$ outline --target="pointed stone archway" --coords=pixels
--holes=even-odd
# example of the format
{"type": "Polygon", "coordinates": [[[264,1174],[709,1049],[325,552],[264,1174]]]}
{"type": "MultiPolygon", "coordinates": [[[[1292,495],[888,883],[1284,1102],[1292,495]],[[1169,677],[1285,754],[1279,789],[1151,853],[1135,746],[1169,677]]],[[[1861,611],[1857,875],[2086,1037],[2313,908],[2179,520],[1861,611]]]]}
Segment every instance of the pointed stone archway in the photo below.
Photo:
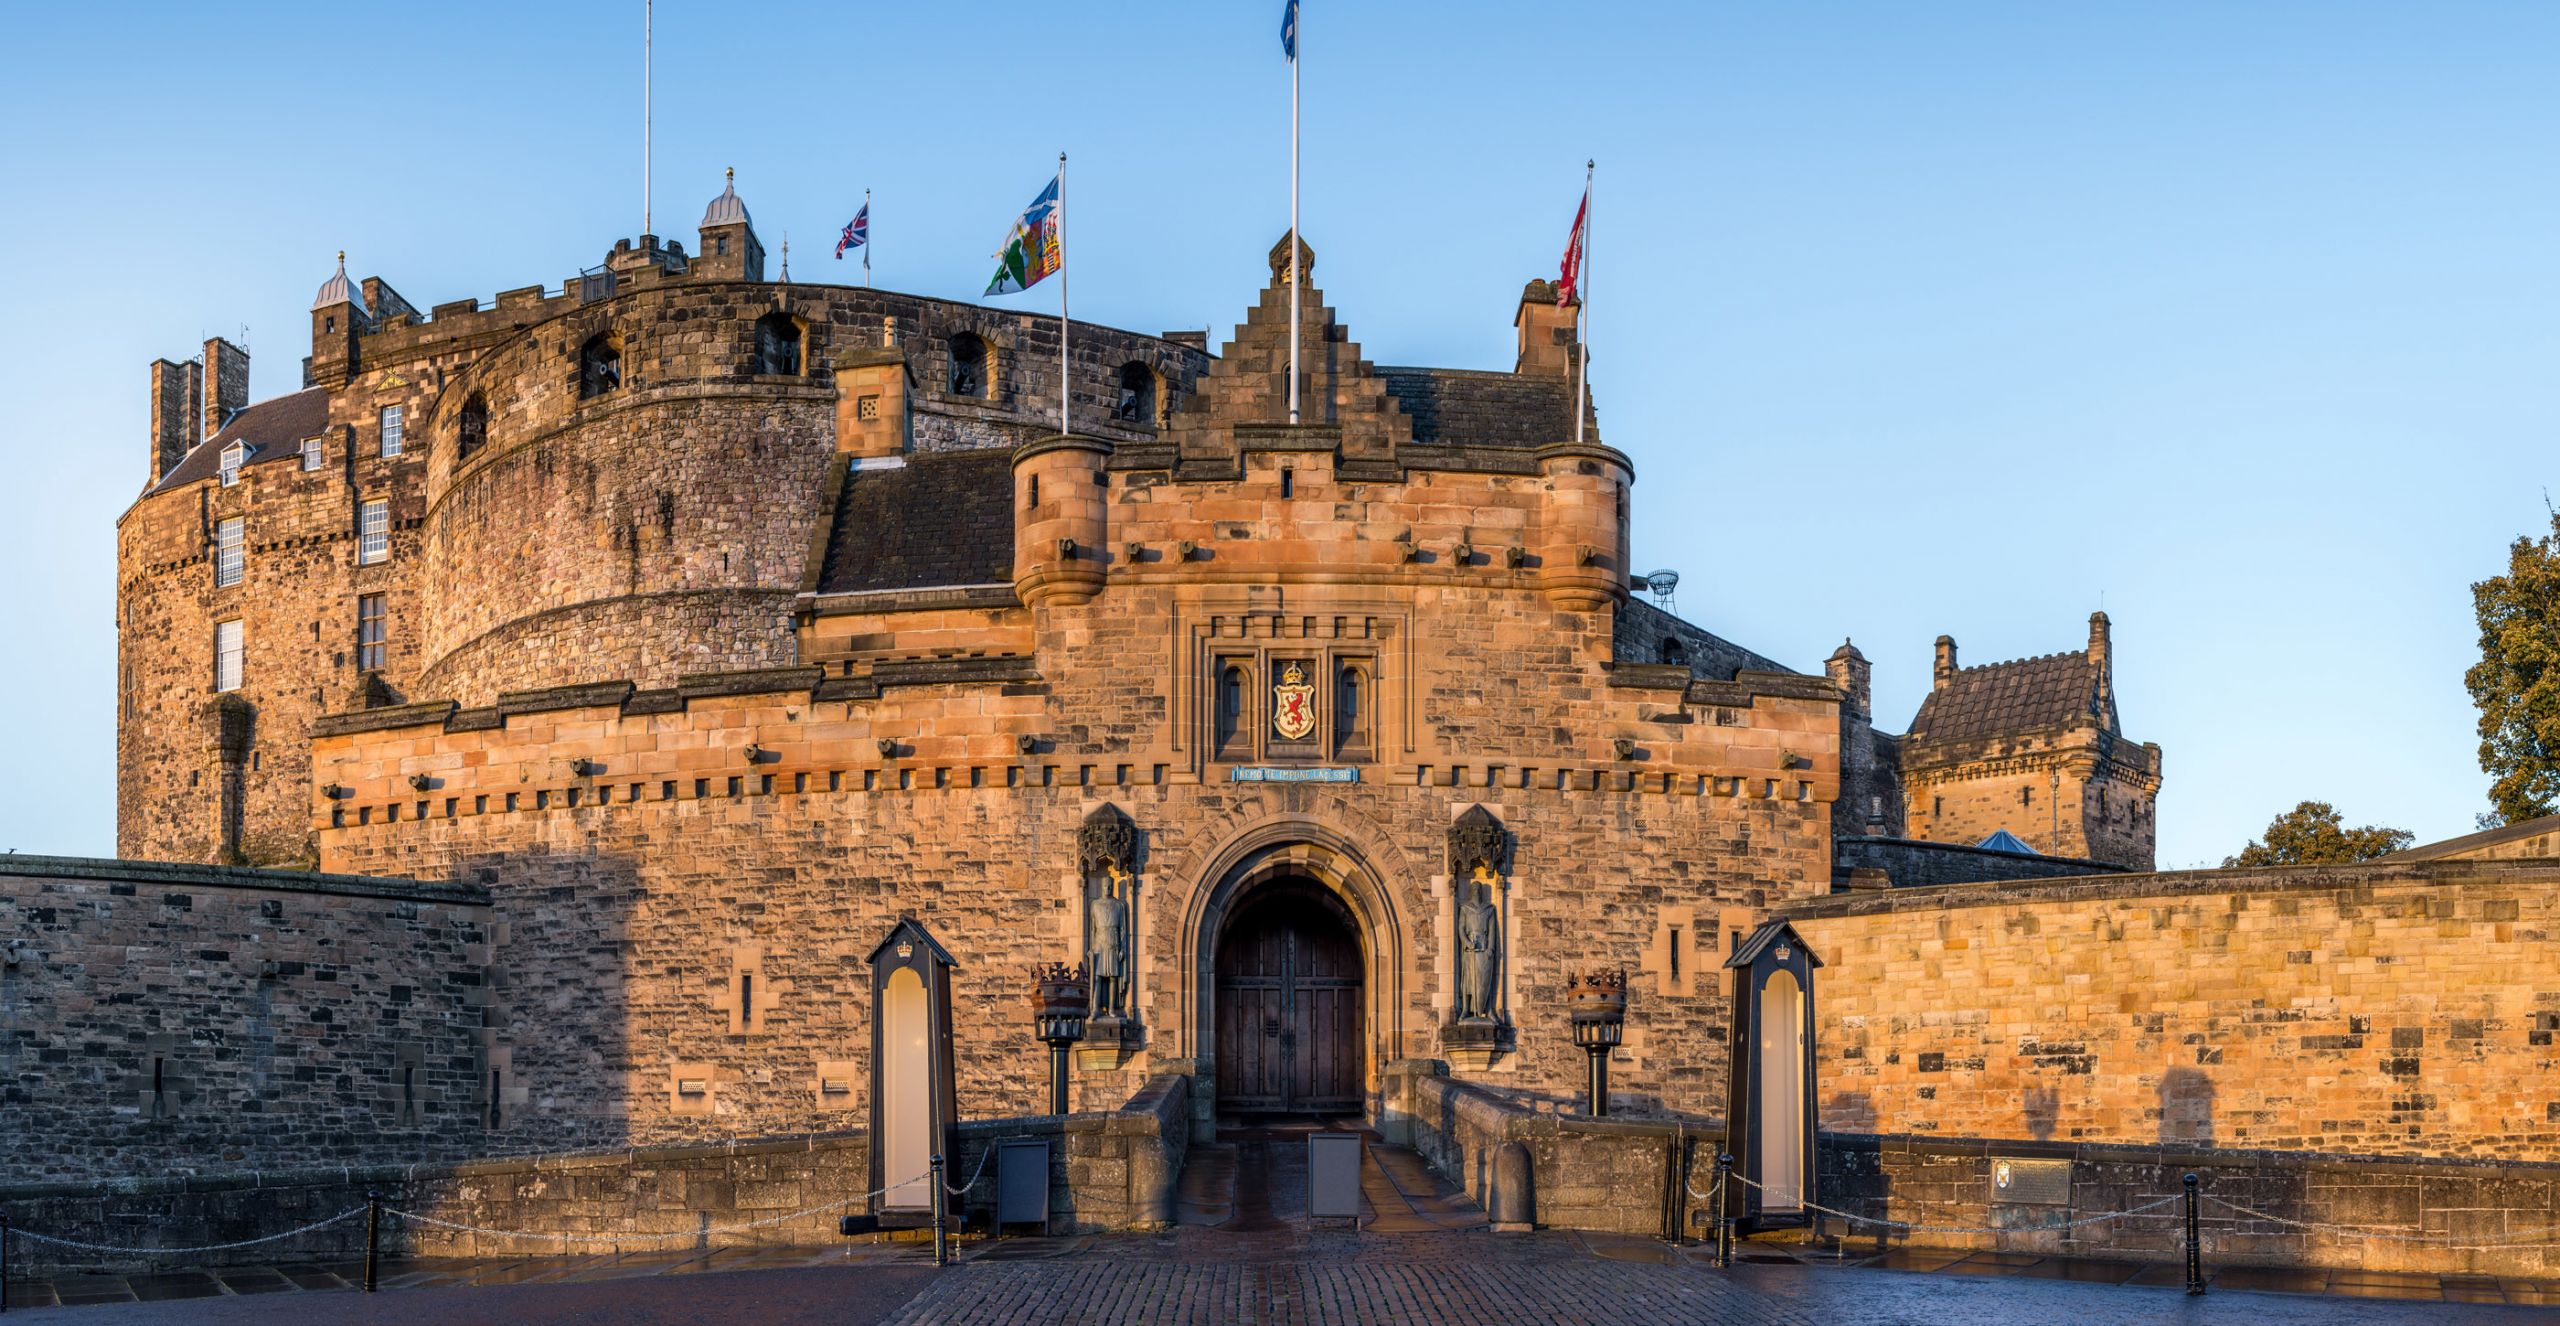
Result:
{"type": "Polygon", "coordinates": [[[1213,857],[1193,891],[1181,929],[1181,969],[1186,972],[1179,1020],[1195,1063],[1195,1086],[1215,1100],[1222,1089],[1244,1089],[1249,1110],[1367,1113],[1381,1066],[1404,1056],[1405,938],[1391,890],[1349,838],[1317,823],[1295,819],[1267,824],[1241,834],[1213,857]],[[1228,1044],[1250,1035],[1250,1047],[1228,1044]],[[1254,1004],[1248,1020],[1240,1001],[1254,1004]]]}

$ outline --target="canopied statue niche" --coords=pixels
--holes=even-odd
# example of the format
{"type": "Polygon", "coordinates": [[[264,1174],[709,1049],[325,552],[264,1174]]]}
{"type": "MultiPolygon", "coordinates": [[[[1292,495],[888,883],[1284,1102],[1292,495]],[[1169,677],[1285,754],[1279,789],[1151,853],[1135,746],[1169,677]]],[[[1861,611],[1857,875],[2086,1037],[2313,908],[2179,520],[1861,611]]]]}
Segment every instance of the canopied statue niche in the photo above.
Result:
{"type": "Polygon", "coordinates": [[[1136,1015],[1138,835],[1132,819],[1113,805],[1098,806],[1085,820],[1078,834],[1079,867],[1083,883],[1084,915],[1082,957],[1091,978],[1092,1014],[1079,1060],[1087,1067],[1115,1068],[1142,1044],[1142,1030],[1136,1015]]]}
{"type": "Polygon", "coordinates": [[[1503,972],[1508,950],[1508,835],[1500,821],[1480,805],[1462,813],[1449,829],[1451,929],[1453,940],[1451,1019],[1442,1032],[1443,1051],[1455,1068],[1483,1069],[1512,1048],[1512,1031],[1503,972]]]}

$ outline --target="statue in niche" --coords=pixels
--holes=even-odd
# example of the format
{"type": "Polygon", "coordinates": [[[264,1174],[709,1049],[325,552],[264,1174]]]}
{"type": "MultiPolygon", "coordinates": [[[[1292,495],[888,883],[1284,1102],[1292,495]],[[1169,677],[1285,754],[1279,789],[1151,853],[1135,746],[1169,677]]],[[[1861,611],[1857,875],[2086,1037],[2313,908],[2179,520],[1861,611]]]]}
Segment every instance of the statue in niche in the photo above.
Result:
{"type": "Polygon", "coordinates": [[[1133,823],[1115,807],[1105,804],[1089,815],[1079,832],[1079,865],[1088,877],[1098,873],[1103,877],[1099,893],[1088,895],[1085,957],[1091,983],[1093,1015],[1098,1019],[1127,1017],[1131,955],[1129,941],[1130,905],[1136,837],[1133,823]]]}
{"type": "Polygon", "coordinates": [[[1463,885],[1466,899],[1459,912],[1458,930],[1461,947],[1458,1009],[1461,1020],[1494,1021],[1498,1008],[1497,997],[1500,929],[1499,912],[1490,900],[1492,884],[1480,868],[1475,879],[1463,885]]]}
{"type": "Polygon", "coordinates": [[[1449,837],[1451,875],[1459,880],[1460,902],[1457,915],[1458,961],[1456,1003],[1459,1022],[1491,1023],[1500,1020],[1500,972],[1503,925],[1497,898],[1507,854],[1507,835],[1501,823],[1481,805],[1464,812],[1451,826],[1449,837]]]}

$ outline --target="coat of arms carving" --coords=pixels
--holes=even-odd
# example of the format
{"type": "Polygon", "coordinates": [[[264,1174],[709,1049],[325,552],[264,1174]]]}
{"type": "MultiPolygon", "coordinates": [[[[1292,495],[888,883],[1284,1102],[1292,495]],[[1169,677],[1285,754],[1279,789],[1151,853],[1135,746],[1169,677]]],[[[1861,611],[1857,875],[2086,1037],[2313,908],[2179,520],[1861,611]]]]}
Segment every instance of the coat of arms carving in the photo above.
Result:
{"type": "Polygon", "coordinates": [[[1275,732],[1283,739],[1292,741],[1304,739],[1312,733],[1316,725],[1314,702],[1315,687],[1308,682],[1300,665],[1293,663],[1287,665],[1280,680],[1274,687],[1273,719],[1275,732]]]}

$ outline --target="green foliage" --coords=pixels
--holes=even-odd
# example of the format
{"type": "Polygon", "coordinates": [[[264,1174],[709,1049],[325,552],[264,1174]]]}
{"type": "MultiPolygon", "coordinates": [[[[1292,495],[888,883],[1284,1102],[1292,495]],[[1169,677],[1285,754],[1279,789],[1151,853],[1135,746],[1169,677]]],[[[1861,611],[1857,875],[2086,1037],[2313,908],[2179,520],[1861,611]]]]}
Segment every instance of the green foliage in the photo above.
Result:
{"type": "Polygon", "coordinates": [[[2343,828],[2339,812],[2328,803],[2308,800],[2271,820],[2262,840],[2251,840],[2241,852],[2223,861],[2226,867],[2348,863],[2367,860],[2410,846],[2414,836],[2407,831],[2374,826],[2343,828]]]}
{"type": "Polygon", "coordinates": [[[2481,714],[2478,725],[2480,766],[2496,778],[2489,795],[2495,812],[2507,824],[2551,814],[2560,807],[2560,512],[2553,513],[2551,534],[2541,539],[2521,537],[2512,544],[2510,571],[2472,586],[2480,632],[2481,660],[2468,670],[2464,682],[2481,714]]]}

